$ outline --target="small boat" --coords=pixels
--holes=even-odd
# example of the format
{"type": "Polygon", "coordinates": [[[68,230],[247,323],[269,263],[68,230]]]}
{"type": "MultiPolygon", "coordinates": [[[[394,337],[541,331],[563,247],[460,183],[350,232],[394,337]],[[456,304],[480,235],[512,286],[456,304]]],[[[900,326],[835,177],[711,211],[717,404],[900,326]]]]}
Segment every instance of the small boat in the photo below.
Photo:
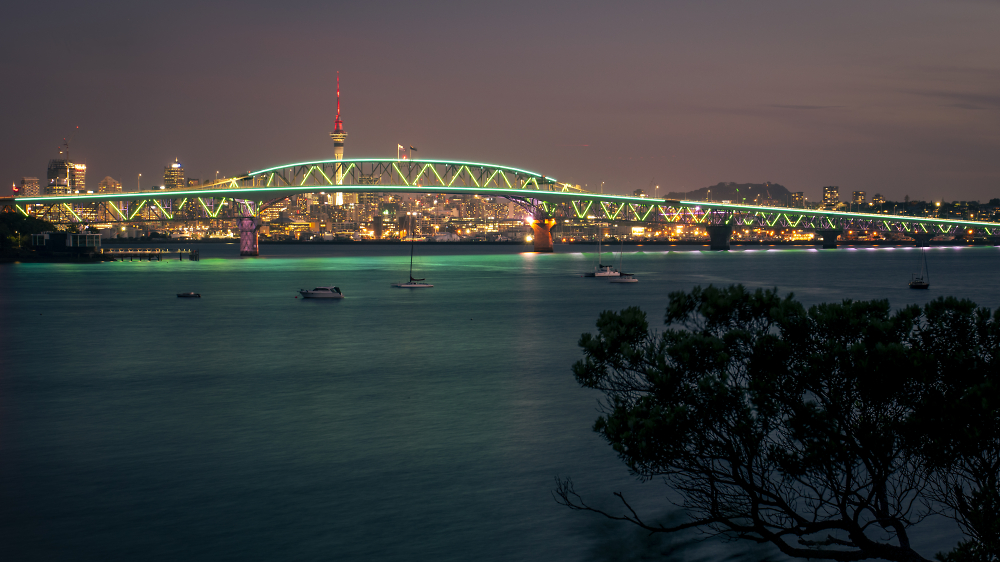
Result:
{"type": "Polygon", "coordinates": [[[198,293],[190,292],[187,292],[183,293],[178,293],[177,296],[179,298],[201,298],[201,295],[198,293]]]}
{"type": "Polygon", "coordinates": [[[402,282],[394,283],[390,286],[400,288],[430,288],[434,286],[432,284],[424,283],[425,279],[412,278],[413,252],[413,243],[411,240],[410,272],[408,282],[402,282]]]}
{"type": "Polygon", "coordinates": [[[927,268],[926,255],[924,248],[921,248],[922,262],[921,272],[919,275],[915,274],[911,274],[911,279],[908,285],[910,289],[929,289],[929,273],[927,268]]]}
{"type": "Polygon", "coordinates": [[[299,289],[299,293],[304,298],[317,298],[340,299],[345,298],[339,287],[332,286],[334,287],[317,287],[312,290],[299,289]]]}
{"type": "Polygon", "coordinates": [[[610,283],[637,283],[639,279],[636,279],[634,274],[626,273],[621,271],[623,263],[623,240],[620,253],[619,276],[610,279],[610,283]]]}
{"type": "Polygon", "coordinates": [[[598,264],[593,272],[584,273],[584,277],[617,277],[621,274],[615,269],[613,265],[605,265],[601,264],[601,242],[599,237],[598,250],[598,264]]]}
{"type": "Polygon", "coordinates": [[[595,271],[584,274],[585,277],[616,277],[622,275],[611,265],[607,265],[599,264],[595,269],[595,271]]]}
{"type": "Polygon", "coordinates": [[[391,287],[404,288],[429,288],[435,286],[432,284],[424,283],[425,279],[417,279],[410,277],[410,281],[406,282],[393,283],[391,287]]]}
{"type": "Polygon", "coordinates": [[[619,277],[610,279],[610,283],[637,283],[638,281],[633,274],[622,272],[621,271],[619,277]]]}

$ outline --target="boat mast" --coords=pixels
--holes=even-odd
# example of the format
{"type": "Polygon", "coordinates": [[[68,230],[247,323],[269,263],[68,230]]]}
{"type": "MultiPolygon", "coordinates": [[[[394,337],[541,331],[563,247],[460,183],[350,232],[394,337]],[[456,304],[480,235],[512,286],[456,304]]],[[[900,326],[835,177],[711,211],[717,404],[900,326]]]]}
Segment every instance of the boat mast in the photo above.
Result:
{"type": "Polygon", "coordinates": [[[925,250],[927,248],[922,248],[923,265],[922,266],[922,273],[925,281],[929,283],[929,271],[927,267],[926,253],[925,250]]]}

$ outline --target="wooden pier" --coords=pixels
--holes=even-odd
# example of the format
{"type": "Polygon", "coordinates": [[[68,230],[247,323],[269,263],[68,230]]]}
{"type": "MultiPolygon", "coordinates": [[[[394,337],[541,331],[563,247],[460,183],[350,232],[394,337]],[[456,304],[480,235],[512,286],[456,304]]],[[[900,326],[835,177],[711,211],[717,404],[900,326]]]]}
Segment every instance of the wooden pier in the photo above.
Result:
{"type": "Polygon", "coordinates": [[[117,261],[132,261],[136,260],[141,261],[162,261],[165,259],[176,259],[183,261],[186,256],[189,261],[200,261],[200,254],[199,250],[186,249],[176,249],[176,250],[157,248],[101,248],[100,254],[112,257],[117,261]]]}

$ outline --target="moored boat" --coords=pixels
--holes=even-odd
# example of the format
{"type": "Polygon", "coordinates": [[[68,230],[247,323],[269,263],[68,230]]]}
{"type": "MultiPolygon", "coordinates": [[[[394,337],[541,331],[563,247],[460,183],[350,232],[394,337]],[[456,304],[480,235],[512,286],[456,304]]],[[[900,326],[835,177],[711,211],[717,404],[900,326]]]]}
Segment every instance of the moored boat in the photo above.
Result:
{"type": "Polygon", "coordinates": [[[638,281],[633,274],[622,272],[621,271],[619,277],[610,279],[610,283],[637,283],[638,281]]]}
{"type": "Polygon", "coordinates": [[[598,248],[597,265],[593,272],[588,272],[584,274],[584,277],[618,277],[620,274],[613,265],[605,265],[601,263],[602,246],[600,238],[598,238],[598,248]]]}
{"type": "Polygon", "coordinates": [[[423,278],[419,279],[412,277],[413,265],[413,257],[414,247],[411,239],[411,248],[410,265],[409,282],[399,282],[391,284],[392,287],[403,288],[430,288],[434,286],[431,284],[425,283],[423,278]]]}
{"type": "Polygon", "coordinates": [[[929,271],[927,267],[926,254],[925,249],[921,248],[922,265],[920,275],[915,274],[911,275],[911,279],[908,285],[910,289],[929,289],[929,271]]]}
{"type": "Polygon", "coordinates": [[[333,286],[331,287],[317,287],[311,290],[300,289],[299,292],[303,298],[316,298],[339,299],[345,298],[338,286],[333,286]]]}

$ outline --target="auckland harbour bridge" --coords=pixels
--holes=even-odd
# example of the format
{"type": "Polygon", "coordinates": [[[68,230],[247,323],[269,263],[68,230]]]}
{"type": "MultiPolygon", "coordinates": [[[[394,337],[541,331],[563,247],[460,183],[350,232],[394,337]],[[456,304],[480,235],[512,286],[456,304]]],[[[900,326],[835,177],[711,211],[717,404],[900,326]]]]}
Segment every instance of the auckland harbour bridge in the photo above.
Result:
{"type": "Polygon", "coordinates": [[[551,228],[562,220],[614,221],[618,222],[699,225],[707,230],[713,250],[728,250],[733,230],[741,227],[788,228],[814,231],[825,248],[836,248],[838,236],[848,230],[900,233],[924,245],[935,235],[985,237],[1000,246],[1000,223],[779,207],[610,195],[585,191],[542,174],[508,166],[458,161],[393,159],[337,159],[276,166],[192,188],[105,194],[51,195],[0,199],[0,211],[43,217],[58,224],[86,223],[81,209],[97,210],[102,223],[227,220],[236,222],[240,234],[240,255],[257,256],[261,212],[293,195],[318,192],[350,192],[466,194],[507,198],[523,208],[532,228],[535,252],[553,251],[551,228]]]}

